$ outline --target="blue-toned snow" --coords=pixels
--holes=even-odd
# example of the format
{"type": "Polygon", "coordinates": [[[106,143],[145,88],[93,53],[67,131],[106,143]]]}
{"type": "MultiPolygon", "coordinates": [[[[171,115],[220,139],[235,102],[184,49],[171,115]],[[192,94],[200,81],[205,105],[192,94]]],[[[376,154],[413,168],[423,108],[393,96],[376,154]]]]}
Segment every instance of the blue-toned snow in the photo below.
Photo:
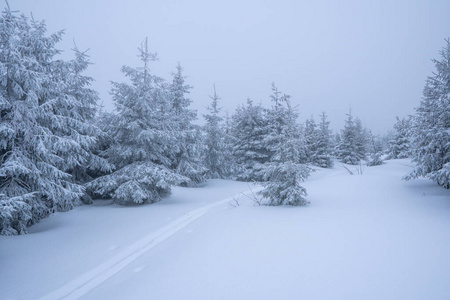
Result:
{"type": "Polygon", "coordinates": [[[120,207],[101,200],[90,206],[80,207],[71,212],[57,214],[30,228],[30,234],[16,237],[0,237],[0,299],[188,299],[434,299],[450,299],[450,192],[425,179],[406,182],[400,179],[412,169],[408,160],[392,160],[381,166],[363,168],[362,175],[357,174],[356,167],[348,166],[355,173],[351,176],[338,162],[332,170],[318,169],[305,183],[311,203],[308,207],[277,207],[253,206],[252,200],[239,193],[258,188],[239,182],[212,180],[201,188],[175,188],[171,196],[159,203],[140,207],[120,207]]]}

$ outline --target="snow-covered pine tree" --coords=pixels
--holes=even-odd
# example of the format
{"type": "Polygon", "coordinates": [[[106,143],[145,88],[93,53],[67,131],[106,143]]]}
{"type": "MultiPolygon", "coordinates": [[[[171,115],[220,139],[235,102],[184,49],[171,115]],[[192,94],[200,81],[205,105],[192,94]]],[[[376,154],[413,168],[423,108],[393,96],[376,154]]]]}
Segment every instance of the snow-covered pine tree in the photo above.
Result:
{"type": "MultiPolygon", "coordinates": [[[[106,159],[101,157],[96,154],[97,138],[105,134],[95,124],[95,118],[98,111],[99,94],[90,87],[94,79],[83,74],[90,65],[89,58],[85,52],[81,52],[75,44],[73,49],[75,58],[67,63],[67,67],[61,66],[59,76],[65,81],[67,94],[71,96],[71,106],[67,108],[65,114],[70,118],[66,125],[58,129],[58,135],[67,137],[71,137],[77,142],[71,147],[67,147],[60,155],[68,158],[66,166],[64,170],[72,175],[72,180],[78,184],[85,184],[93,179],[94,174],[110,172],[113,166],[108,163],[106,159]]],[[[91,199],[86,192],[81,199],[85,203],[92,203],[91,199]]]]}
{"type": "Polygon", "coordinates": [[[410,156],[410,140],[409,136],[410,132],[410,118],[402,118],[396,117],[396,123],[394,124],[394,128],[395,132],[392,140],[390,140],[389,145],[388,155],[387,159],[406,158],[410,156]]]}
{"type": "Polygon", "coordinates": [[[367,166],[375,166],[383,164],[383,158],[382,160],[383,150],[383,142],[382,138],[378,135],[373,135],[370,131],[369,133],[369,138],[368,149],[369,149],[368,153],[369,153],[367,162],[367,166]]]}
{"type": "MultiPolygon", "coordinates": [[[[172,75],[173,77],[172,82],[169,87],[170,91],[171,112],[173,115],[173,124],[178,146],[174,152],[175,157],[172,158],[172,168],[179,174],[190,178],[190,184],[197,184],[204,181],[207,169],[203,165],[201,158],[201,154],[203,151],[203,146],[201,142],[201,138],[197,126],[193,124],[197,117],[196,111],[190,109],[191,100],[186,96],[192,88],[190,85],[185,84],[185,77],[181,65],[178,63],[176,70],[172,75]]],[[[189,183],[184,183],[184,185],[188,185],[189,183]]]]}
{"type": "Polygon", "coordinates": [[[273,83],[271,99],[274,103],[272,108],[269,112],[270,117],[269,130],[267,136],[267,140],[274,151],[270,161],[264,165],[263,171],[265,181],[263,183],[264,189],[258,193],[264,198],[268,199],[267,205],[306,205],[310,203],[306,199],[306,189],[299,184],[309,176],[310,168],[299,162],[304,154],[304,147],[298,134],[299,130],[296,121],[298,116],[290,106],[290,96],[281,94],[273,83]]]}
{"type": "Polygon", "coordinates": [[[226,173],[228,178],[236,179],[238,172],[239,167],[236,160],[235,156],[233,156],[233,150],[234,138],[232,134],[232,120],[227,110],[225,116],[223,127],[224,137],[224,157],[227,157],[226,164],[226,173]]]}
{"type": "Polygon", "coordinates": [[[361,127],[355,119],[354,119],[350,110],[347,115],[347,119],[343,130],[341,134],[341,140],[338,146],[337,153],[337,157],[344,163],[355,165],[361,162],[359,161],[365,157],[361,154],[363,147],[361,140],[361,127]]]}
{"type": "Polygon", "coordinates": [[[252,101],[249,98],[246,105],[238,107],[232,117],[233,123],[232,131],[233,141],[233,155],[235,158],[238,165],[238,180],[247,181],[262,181],[262,175],[261,173],[262,165],[268,161],[270,153],[264,145],[264,138],[266,134],[267,126],[267,119],[265,113],[265,111],[261,105],[254,105],[252,101]]]}
{"type": "MultiPolygon", "coordinates": [[[[264,146],[269,152],[269,161],[272,161],[272,157],[279,149],[281,142],[282,136],[281,132],[283,125],[286,121],[286,110],[283,104],[284,99],[282,94],[275,85],[276,84],[272,83],[272,94],[270,95],[270,99],[273,103],[272,108],[267,110],[266,114],[267,116],[267,128],[265,129],[264,146]]],[[[306,158],[306,150],[303,143],[303,151],[306,158]]],[[[300,133],[300,128],[297,133],[300,133]]]]}
{"type": "Polygon", "coordinates": [[[317,148],[317,125],[315,121],[313,116],[310,117],[310,118],[305,121],[304,134],[305,146],[306,152],[307,162],[310,163],[314,164],[314,156],[316,152],[317,148]]]}
{"type": "Polygon", "coordinates": [[[85,190],[71,173],[74,166],[85,166],[90,157],[90,148],[95,142],[96,128],[88,122],[89,116],[81,112],[83,106],[93,107],[92,99],[78,98],[70,92],[76,71],[73,63],[54,59],[61,52],[54,47],[61,39],[62,31],[46,37],[46,23],[33,20],[29,21],[24,15],[17,17],[7,6],[0,19],[0,70],[2,74],[0,98],[0,195],[1,234],[20,234],[26,232],[26,227],[47,216],[55,210],[67,210],[78,204],[85,190]]]}
{"type": "Polygon", "coordinates": [[[360,158],[362,159],[366,159],[367,153],[369,152],[370,144],[370,138],[371,132],[367,128],[363,127],[361,120],[359,118],[355,118],[354,120],[356,135],[356,146],[357,152],[360,158]]]}
{"type": "Polygon", "coordinates": [[[413,172],[406,177],[406,179],[411,179],[419,177],[426,177],[434,181],[439,185],[445,188],[450,188],[450,40],[446,40],[446,45],[440,53],[442,59],[438,60],[433,60],[435,64],[436,70],[434,74],[428,78],[423,93],[423,97],[420,104],[412,118],[412,158],[416,166],[413,172]]]}
{"type": "Polygon", "coordinates": [[[338,157],[339,157],[338,153],[339,149],[339,145],[341,144],[341,137],[339,133],[340,132],[336,132],[334,136],[333,135],[332,144],[333,156],[338,157]]]}
{"type": "Polygon", "coordinates": [[[203,115],[206,121],[204,128],[206,134],[205,139],[205,144],[206,148],[204,157],[205,165],[208,170],[207,176],[210,178],[227,178],[229,175],[229,163],[225,154],[226,145],[225,144],[225,135],[221,124],[223,119],[219,114],[221,109],[218,104],[219,98],[214,85],[214,94],[210,97],[212,101],[210,106],[207,106],[208,114],[203,115]]]}
{"type": "Polygon", "coordinates": [[[334,165],[331,157],[332,155],[332,132],[329,127],[330,122],[327,120],[327,116],[324,111],[320,116],[321,120],[318,126],[316,134],[316,148],[313,154],[312,159],[312,163],[320,167],[326,168],[330,168],[334,165]]]}
{"type": "Polygon", "coordinates": [[[176,127],[173,123],[173,114],[171,114],[171,105],[168,88],[163,79],[150,73],[149,64],[156,59],[156,54],[148,52],[147,38],[139,49],[139,56],[144,66],[137,68],[122,66],[122,72],[130,79],[131,84],[113,82],[111,91],[117,114],[109,117],[109,124],[103,124],[103,128],[112,138],[113,143],[104,151],[110,162],[116,166],[116,170],[112,173],[98,178],[88,184],[90,191],[96,195],[104,197],[111,197],[115,203],[123,205],[151,203],[160,201],[162,197],[170,191],[172,185],[178,184],[189,181],[189,179],[171,170],[172,159],[177,148],[177,134],[173,131],[176,127]]]}

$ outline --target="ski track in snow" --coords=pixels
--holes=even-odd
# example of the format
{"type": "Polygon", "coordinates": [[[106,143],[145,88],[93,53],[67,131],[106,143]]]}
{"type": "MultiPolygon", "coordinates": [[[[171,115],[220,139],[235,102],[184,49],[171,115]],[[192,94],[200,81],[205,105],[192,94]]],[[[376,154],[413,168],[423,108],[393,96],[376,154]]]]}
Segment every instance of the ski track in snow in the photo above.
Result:
{"type": "Polygon", "coordinates": [[[104,263],[92,269],[88,272],[71,281],[65,285],[50,293],[39,298],[41,300],[66,299],[64,300],[78,299],[104,282],[123,269],[148,251],[184,228],[188,225],[201,217],[211,209],[226,203],[242,195],[248,195],[256,192],[262,188],[255,187],[255,189],[246,191],[202,207],[192,210],[161,228],[149,234],[116,256],[104,263]]]}

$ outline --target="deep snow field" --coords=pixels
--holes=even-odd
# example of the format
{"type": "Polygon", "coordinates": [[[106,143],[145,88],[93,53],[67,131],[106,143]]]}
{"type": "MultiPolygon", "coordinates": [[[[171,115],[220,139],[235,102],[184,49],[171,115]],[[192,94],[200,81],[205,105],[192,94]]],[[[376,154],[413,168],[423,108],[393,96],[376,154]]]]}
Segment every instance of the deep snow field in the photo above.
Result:
{"type": "Polygon", "coordinates": [[[241,194],[251,188],[255,193],[259,187],[246,183],[212,179],[200,188],[175,188],[170,196],[159,203],[143,206],[121,207],[104,200],[96,201],[94,205],[79,207],[67,213],[58,213],[30,228],[28,236],[0,237],[0,299],[233,299],[450,299],[450,192],[425,179],[406,181],[400,179],[412,169],[408,160],[392,160],[381,166],[364,167],[362,176],[356,173],[355,166],[348,167],[355,173],[351,176],[338,162],[333,169],[319,169],[303,184],[307,189],[311,203],[308,207],[278,207],[254,206],[253,200],[241,194]]]}

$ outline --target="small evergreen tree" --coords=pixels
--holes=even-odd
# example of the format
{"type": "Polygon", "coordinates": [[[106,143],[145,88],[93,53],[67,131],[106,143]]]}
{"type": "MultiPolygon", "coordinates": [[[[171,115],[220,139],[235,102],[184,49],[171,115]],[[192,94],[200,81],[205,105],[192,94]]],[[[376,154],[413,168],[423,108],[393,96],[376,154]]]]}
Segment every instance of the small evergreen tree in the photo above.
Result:
{"type": "Polygon", "coordinates": [[[383,158],[382,160],[383,150],[383,142],[381,137],[377,135],[378,136],[375,136],[371,133],[369,131],[369,145],[369,158],[367,162],[368,167],[369,166],[375,166],[383,164],[383,158]]]}
{"type": "Polygon", "coordinates": [[[394,126],[395,133],[393,139],[389,141],[388,159],[406,158],[410,156],[410,140],[409,136],[410,132],[410,119],[404,118],[400,119],[398,117],[396,118],[397,122],[394,126]]]}
{"type": "Polygon", "coordinates": [[[315,155],[317,150],[317,125],[312,115],[310,118],[306,120],[304,130],[305,149],[306,151],[307,162],[310,163],[314,164],[315,163],[314,158],[315,155]]]}
{"type": "Polygon", "coordinates": [[[298,133],[298,127],[296,124],[297,115],[290,105],[290,96],[281,94],[273,83],[272,88],[273,93],[271,97],[274,104],[269,113],[272,117],[271,120],[275,123],[269,123],[269,129],[267,139],[275,151],[270,161],[264,165],[264,175],[263,190],[258,193],[263,197],[269,200],[268,205],[306,205],[310,202],[306,200],[306,189],[299,184],[309,176],[310,169],[304,164],[300,163],[301,158],[304,153],[304,149],[298,133]]]}
{"type": "Polygon", "coordinates": [[[360,159],[366,159],[366,155],[370,152],[370,140],[371,132],[367,128],[363,127],[361,120],[359,118],[355,118],[354,122],[355,126],[356,136],[356,149],[360,159]]]}
{"type": "Polygon", "coordinates": [[[355,165],[359,163],[361,159],[364,159],[364,148],[362,128],[361,123],[358,119],[354,119],[350,111],[347,115],[347,118],[344,129],[342,131],[341,136],[341,140],[338,146],[337,153],[338,158],[344,163],[355,165]]]}

